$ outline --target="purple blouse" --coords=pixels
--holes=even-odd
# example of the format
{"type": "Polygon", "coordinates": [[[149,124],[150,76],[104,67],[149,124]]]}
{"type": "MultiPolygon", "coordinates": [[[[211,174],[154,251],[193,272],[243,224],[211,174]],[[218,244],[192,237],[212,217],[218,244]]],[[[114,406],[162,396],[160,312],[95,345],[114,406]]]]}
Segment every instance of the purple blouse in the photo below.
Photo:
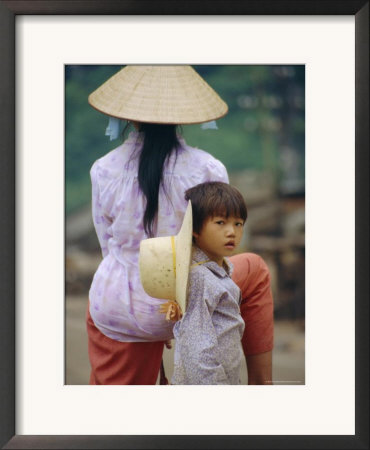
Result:
{"type": "MultiPolygon", "coordinates": [[[[89,293],[91,317],[99,330],[108,337],[120,341],[160,341],[173,338],[173,322],[166,322],[165,314],[159,313],[159,305],[165,301],[147,296],[141,284],[138,264],[140,240],[148,238],[143,227],[143,216],[146,202],[138,183],[138,159],[143,140],[143,134],[134,130],[128,137],[124,143],[95,162],[91,169],[93,221],[102,251],[103,259],[95,273],[89,293]]],[[[155,236],[165,236],[176,235],[180,228],[187,204],[184,198],[185,191],[191,187],[206,181],[220,181],[228,183],[228,175],[223,164],[205,151],[188,146],[181,137],[177,160],[173,154],[164,168],[163,179],[165,190],[170,198],[166,197],[162,187],[160,187],[158,213],[154,228],[155,236]]]]}

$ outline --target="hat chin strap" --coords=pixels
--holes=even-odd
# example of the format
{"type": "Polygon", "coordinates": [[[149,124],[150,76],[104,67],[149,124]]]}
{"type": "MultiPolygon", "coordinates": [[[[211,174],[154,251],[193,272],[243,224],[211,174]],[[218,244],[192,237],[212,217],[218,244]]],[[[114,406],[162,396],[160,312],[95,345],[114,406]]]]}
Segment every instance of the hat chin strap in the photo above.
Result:
{"type": "MultiPolygon", "coordinates": [[[[160,305],[160,312],[166,314],[166,321],[178,321],[182,316],[182,311],[180,305],[175,301],[169,301],[160,305]]],[[[172,257],[173,259],[173,267],[175,279],[176,279],[176,255],[175,236],[171,236],[172,257]]]]}

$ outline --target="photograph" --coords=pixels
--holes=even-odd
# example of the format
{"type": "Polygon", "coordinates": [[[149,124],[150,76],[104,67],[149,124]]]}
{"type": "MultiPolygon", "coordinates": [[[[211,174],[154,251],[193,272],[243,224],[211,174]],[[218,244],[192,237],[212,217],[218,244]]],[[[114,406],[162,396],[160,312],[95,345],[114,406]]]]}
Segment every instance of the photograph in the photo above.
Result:
{"type": "Polygon", "coordinates": [[[305,71],[304,65],[282,65],[118,66],[66,65],[65,70],[65,123],[66,257],[66,384],[161,384],[163,376],[171,384],[304,384],[305,252],[305,71]],[[158,267],[160,254],[166,252],[166,242],[147,241],[153,248],[142,248],[147,238],[179,236],[188,200],[192,205],[193,219],[188,232],[201,234],[200,240],[193,236],[193,247],[187,235],[179,244],[175,254],[188,260],[182,281],[170,264],[168,273],[175,279],[167,279],[158,267]],[[175,290],[152,287],[156,279],[169,281],[175,290]],[[208,222],[217,224],[222,234],[207,233],[208,222]],[[185,317],[161,310],[179,306],[185,317]],[[139,269],[139,249],[146,250],[142,257],[144,276],[139,269]],[[192,263],[209,260],[195,268],[192,263]],[[236,191],[228,191],[227,183],[236,191]]]}

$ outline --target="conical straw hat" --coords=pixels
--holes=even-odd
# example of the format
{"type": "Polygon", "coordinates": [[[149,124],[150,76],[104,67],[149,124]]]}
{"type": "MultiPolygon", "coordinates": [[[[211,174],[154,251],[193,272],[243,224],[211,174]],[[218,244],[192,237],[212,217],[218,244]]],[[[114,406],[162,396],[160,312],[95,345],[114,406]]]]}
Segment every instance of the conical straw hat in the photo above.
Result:
{"type": "Polygon", "coordinates": [[[191,124],[207,122],[224,116],[228,110],[228,106],[194,69],[189,66],[143,66],[127,66],[111,77],[89,96],[88,101],[92,107],[110,116],[133,121],[163,124],[191,124]]]}
{"type": "Polygon", "coordinates": [[[141,282],[144,289],[147,294],[153,297],[177,302],[181,308],[182,312],[185,312],[186,306],[188,279],[191,261],[192,241],[192,210],[190,200],[188,205],[181,228],[177,236],[151,238],[141,241],[140,248],[139,262],[141,282]]]}

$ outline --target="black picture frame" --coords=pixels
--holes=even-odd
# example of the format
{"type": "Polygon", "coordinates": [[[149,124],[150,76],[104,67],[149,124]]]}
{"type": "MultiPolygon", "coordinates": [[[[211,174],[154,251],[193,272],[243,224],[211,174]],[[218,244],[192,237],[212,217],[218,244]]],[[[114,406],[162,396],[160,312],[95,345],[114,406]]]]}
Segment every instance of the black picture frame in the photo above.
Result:
{"type": "Polygon", "coordinates": [[[1,102],[0,125],[1,142],[0,189],[1,194],[0,243],[1,247],[0,274],[0,446],[9,449],[96,449],[157,449],[201,449],[205,448],[254,449],[295,449],[304,448],[357,449],[369,448],[369,367],[368,363],[369,351],[369,130],[369,1],[361,0],[227,0],[188,0],[184,1],[164,0],[68,0],[54,0],[22,1],[0,1],[0,98],[1,102]],[[212,436],[169,435],[165,436],[70,436],[64,435],[46,436],[15,435],[16,392],[15,387],[15,346],[16,244],[15,165],[16,161],[15,146],[16,141],[15,116],[15,16],[28,14],[69,15],[113,15],[166,15],[170,14],[211,15],[355,15],[355,83],[356,120],[355,131],[355,171],[356,208],[355,237],[356,266],[355,281],[355,318],[356,322],[355,379],[356,384],[355,403],[355,436],[330,435],[324,436],[254,436],[250,435],[212,436]]]}

